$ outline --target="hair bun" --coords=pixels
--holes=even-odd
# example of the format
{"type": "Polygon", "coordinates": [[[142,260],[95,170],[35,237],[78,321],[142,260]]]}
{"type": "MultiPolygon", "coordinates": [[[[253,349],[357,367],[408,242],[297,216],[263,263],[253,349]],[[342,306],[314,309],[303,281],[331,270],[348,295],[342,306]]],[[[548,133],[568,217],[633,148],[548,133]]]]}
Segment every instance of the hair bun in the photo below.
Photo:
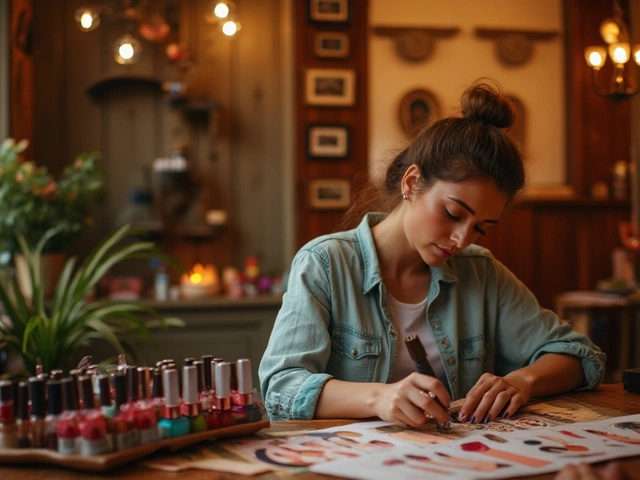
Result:
{"type": "Polygon", "coordinates": [[[498,88],[486,83],[477,83],[465,90],[461,98],[462,115],[470,120],[492,125],[499,128],[507,128],[511,126],[515,119],[515,113],[512,104],[504,94],[498,88]]]}

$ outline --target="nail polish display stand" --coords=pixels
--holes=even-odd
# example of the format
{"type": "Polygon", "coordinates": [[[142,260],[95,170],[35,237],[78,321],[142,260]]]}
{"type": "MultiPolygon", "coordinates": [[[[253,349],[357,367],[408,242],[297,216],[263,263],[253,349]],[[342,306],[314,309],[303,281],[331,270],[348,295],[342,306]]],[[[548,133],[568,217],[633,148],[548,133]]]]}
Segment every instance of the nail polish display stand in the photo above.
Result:
{"type": "Polygon", "coordinates": [[[71,468],[76,470],[93,471],[107,471],[118,466],[137,460],[164,449],[170,451],[178,450],[205,440],[213,440],[223,438],[249,435],[270,426],[270,422],[265,420],[255,422],[239,424],[227,427],[195,433],[173,438],[164,439],[150,444],[138,446],[123,450],[101,455],[84,456],[75,454],[70,455],[62,454],[56,451],[39,448],[0,449],[0,464],[48,464],[71,468]]]}

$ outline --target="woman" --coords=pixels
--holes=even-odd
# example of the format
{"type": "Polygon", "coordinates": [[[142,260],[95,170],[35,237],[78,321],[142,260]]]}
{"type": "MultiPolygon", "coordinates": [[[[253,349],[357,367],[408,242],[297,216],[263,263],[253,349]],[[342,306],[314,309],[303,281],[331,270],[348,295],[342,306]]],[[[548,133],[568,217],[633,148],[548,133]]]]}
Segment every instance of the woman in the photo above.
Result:
{"type": "Polygon", "coordinates": [[[389,214],[368,213],[356,229],[319,237],[305,245],[293,259],[288,287],[259,371],[266,406],[272,418],[379,418],[419,427],[430,415],[443,424],[448,420],[447,409],[452,399],[466,397],[457,420],[488,423],[499,415],[511,416],[531,398],[596,386],[603,378],[605,355],[587,339],[559,321],[555,313],[541,308],[530,291],[485,249],[472,244],[481,235],[487,235],[507,206],[525,185],[525,169],[519,152],[504,130],[514,122],[513,109],[498,89],[487,84],[476,84],[463,92],[461,116],[448,117],[421,131],[414,141],[393,160],[386,173],[383,202],[377,200],[369,188],[361,197],[366,207],[381,209],[389,214]],[[434,376],[417,373],[403,340],[409,334],[417,334],[425,346],[434,376]]]}

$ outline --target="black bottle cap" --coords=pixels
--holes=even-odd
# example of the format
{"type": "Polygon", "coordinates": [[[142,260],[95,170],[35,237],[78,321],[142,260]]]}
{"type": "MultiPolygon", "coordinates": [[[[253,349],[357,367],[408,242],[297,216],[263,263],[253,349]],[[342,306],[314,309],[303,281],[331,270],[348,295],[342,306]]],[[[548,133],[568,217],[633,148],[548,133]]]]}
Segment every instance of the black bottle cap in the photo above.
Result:
{"type": "Polygon", "coordinates": [[[75,378],[71,377],[66,377],[61,380],[62,387],[63,409],[65,411],[78,411],[78,402],[76,382],[75,378]]]}
{"type": "Polygon", "coordinates": [[[64,375],[64,371],[60,369],[55,369],[50,371],[50,379],[56,380],[60,380],[62,379],[64,375]]]}
{"type": "Polygon", "coordinates": [[[79,378],[80,388],[80,392],[83,405],[84,409],[91,409],[95,408],[95,402],[93,392],[93,388],[92,381],[91,377],[87,376],[83,376],[79,378]]]}
{"type": "Polygon", "coordinates": [[[14,401],[13,394],[13,385],[11,381],[7,380],[2,380],[0,383],[0,403],[8,403],[14,401]]]}
{"type": "Polygon", "coordinates": [[[110,388],[111,388],[108,375],[100,375],[98,378],[100,392],[99,394],[100,406],[111,406],[111,401],[110,388]]]}
{"type": "Polygon", "coordinates": [[[62,385],[60,380],[51,380],[47,382],[48,410],[48,415],[59,415],[62,411],[62,385]]]}
{"type": "Polygon", "coordinates": [[[204,385],[206,390],[211,390],[212,386],[211,363],[213,359],[213,355],[202,355],[202,359],[204,371],[204,385]]]}
{"type": "Polygon", "coordinates": [[[204,365],[202,361],[198,360],[197,360],[193,362],[193,364],[196,368],[197,374],[197,391],[199,392],[203,391],[204,387],[204,365]]]}
{"type": "Polygon", "coordinates": [[[152,374],[152,398],[158,398],[163,397],[162,372],[162,370],[158,368],[154,368],[152,374]]]}
{"type": "Polygon", "coordinates": [[[192,357],[188,357],[184,359],[184,366],[188,366],[193,365],[193,363],[196,359],[192,357]]]}
{"type": "Polygon", "coordinates": [[[42,378],[35,377],[31,377],[29,380],[29,384],[31,404],[31,412],[35,417],[40,418],[45,417],[45,384],[42,378]]]}
{"type": "Polygon", "coordinates": [[[128,399],[134,401],[138,400],[138,380],[137,367],[133,366],[128,366],[126,371],[128,388],[127,386],[128,394],[128,399]]]}
{"type": "Polygon", "coordinates": [[[118,408],[127,402],[127,395],[126,374],[123,372],[119,372],[112,374],[112,380],[115,391],[115,401],[118,408]]]}
{"type": "Polygon", "coordinates": [[[22,420],[26,420],[30,418],[29,405],[29,385],[26,381],[22,381],[18,383],[17,396],[17,408],[18,418],[22,420]]]}

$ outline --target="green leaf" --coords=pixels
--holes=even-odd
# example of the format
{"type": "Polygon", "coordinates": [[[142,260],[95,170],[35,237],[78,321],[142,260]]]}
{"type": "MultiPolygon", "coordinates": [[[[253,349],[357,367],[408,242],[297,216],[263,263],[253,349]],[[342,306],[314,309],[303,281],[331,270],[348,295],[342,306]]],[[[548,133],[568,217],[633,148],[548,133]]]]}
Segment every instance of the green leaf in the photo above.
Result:
{"type": "Polygon", "coordinates": [[[27,324],[23,335],[22,350],[23,353],[26,353],[31,334],[37,327],[43,323],[43,318],[39,316],[35,316],[29,320],[27,324]]]}

